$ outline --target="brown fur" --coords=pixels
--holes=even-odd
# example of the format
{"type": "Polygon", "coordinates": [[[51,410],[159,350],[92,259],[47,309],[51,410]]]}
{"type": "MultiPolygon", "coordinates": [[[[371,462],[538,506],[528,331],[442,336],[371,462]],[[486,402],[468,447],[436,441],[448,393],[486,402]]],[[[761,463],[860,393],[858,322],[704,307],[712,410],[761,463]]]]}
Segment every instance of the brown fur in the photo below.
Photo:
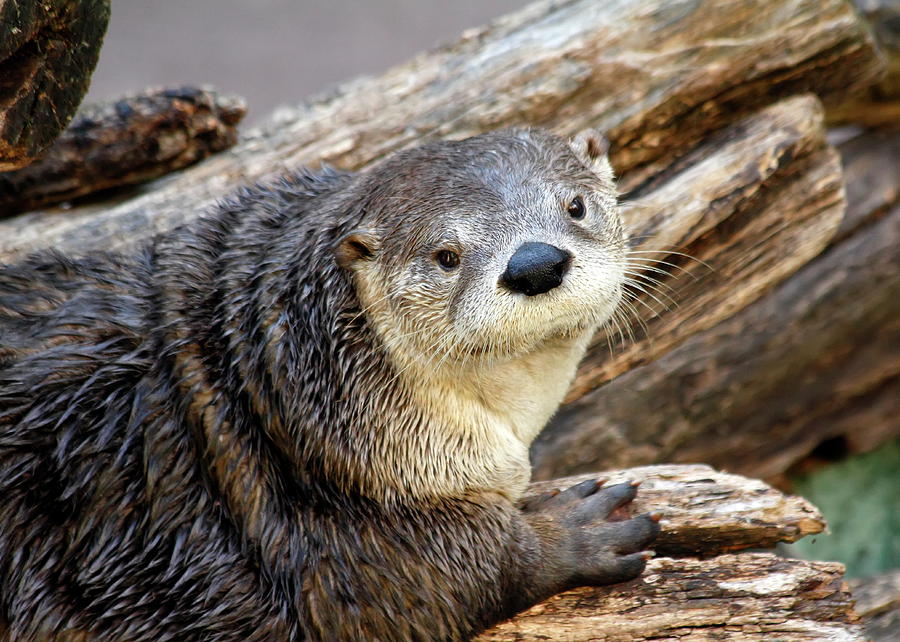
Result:
{"type": "Polygon", "coordinates": [[[0,640],[211,640],[462,639],[570,585],[628,580],[644,567],[641,552],[658,530],[650,516],[608,523],[605,516],[634,496],[635,487],[583,485],[517,508],[528,474],[527,445],[558,404],[592,333],[612,312],[620,296],[624,242],[609,168],[595,135],[569,145],[544,132],[520,129],[400,152],[366,173],[302,173],[244,191],[193,225],[162,236],[132,257],[100,256],[78,260],[48,254],[0,270],[0,546],[0,640]],[[532,239],[555,243],[573,252],[572,267],[559,288],[527,298],[498,286],[497,277],[518,245],[532,239]],[[462,257],[458,270],[440,271],[434,253],[449,246],[462,257]],[[589,216],[575,222],[565,207],[577,193],[588,203],[589,216]]]}

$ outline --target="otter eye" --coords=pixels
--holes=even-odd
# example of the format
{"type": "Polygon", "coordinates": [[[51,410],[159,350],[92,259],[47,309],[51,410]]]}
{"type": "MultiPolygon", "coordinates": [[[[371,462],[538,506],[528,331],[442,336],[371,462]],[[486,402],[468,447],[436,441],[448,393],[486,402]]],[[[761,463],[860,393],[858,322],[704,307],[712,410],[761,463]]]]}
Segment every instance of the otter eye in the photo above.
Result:
{"type": "Polygon", "coordinates": [[[583,200],[580,196],[576,196],[569,204],[567,207],[567,211],[572,218],[576,220],[584,219],[586,209],[583,200]]]}
{"type": "Polygon", "coordinates": [[[441,250],[436,254],[436,258],[440,266],[444,269],[448,271],[452,270],[458,266],[460,261],[460,258],[458,254],[449,250],[441,250]]]}

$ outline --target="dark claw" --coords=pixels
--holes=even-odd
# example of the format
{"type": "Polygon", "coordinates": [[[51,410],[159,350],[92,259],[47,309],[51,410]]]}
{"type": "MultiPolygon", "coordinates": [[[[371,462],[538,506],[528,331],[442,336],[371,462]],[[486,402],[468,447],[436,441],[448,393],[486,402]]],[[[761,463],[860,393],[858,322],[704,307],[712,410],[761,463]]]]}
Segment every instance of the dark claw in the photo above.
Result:
{"type": "Polygon", "coordinates": [[[528,497],[520,501],[520,508],[526,511],[549,510],[557,510],[568,504],[582,500],[595,494],[606,480],[602,479],[590,479],[570,487],[562,491],[556,490],[536,496],[528,497]]]}
{"type": "Polygon", "coordinates": [[[649,559],[644,552],[633,553],[633,554],[616,557],[604,566],[603,572],[593,577],[590,584],[610,584],[623,582],[633,579],[641,574],[645,567],[649,559]]]}
{"type": "Polygon", "coordinates": [[[547,502],[557,496],[561,492],[557,490],[553,490],[546,493],[522,498],[519,502],[519,508],[524,511],[531,512],[539,510],[546,506],[547,502]]]}
{"type": "Polygon", "coordinates": [[[574,512],[573,516],[578,523],[586,523],[594,521],[598,518],[606,519],[614,511],[633,500],[637,492],[637,487],[629,483],[622,483],[600,489],[581,503],[574,512]]]}
{"type": "Polygon", "coordinates": [[[646,556],[645,552],[640,552],[620,557],[618,560],[619,573],[622,575],[620,581],[624,581],[635,578],[641,574],[644,569],[649,558],[646,556]]]}
{"type": "Polygon", "coordinates": [[[569,501],[573,499],[582,499],[590,496],[596,493],[602,486],[605,480],[601,479],[590,479],[570,487],[559,494],[558,499],[561,501],[569,501]]]}
{"type": "Polygon", "coordinates": [[[654,520],[650,514],[644,514],[628,520],[607,524],[602,527],[602,535],[612,550],[620,554],[629,554],[643,550],[656,539],[660,531],[659,523],[654,520]]]}

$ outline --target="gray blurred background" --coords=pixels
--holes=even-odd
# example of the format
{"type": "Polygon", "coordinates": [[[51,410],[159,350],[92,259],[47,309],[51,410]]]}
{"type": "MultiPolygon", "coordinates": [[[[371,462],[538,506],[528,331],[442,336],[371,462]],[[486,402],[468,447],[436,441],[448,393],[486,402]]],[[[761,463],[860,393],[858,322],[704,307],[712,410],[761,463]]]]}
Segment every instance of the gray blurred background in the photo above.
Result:
{"type": "Polygon", "coordinates": [[[278,105],[295,103],[338,82],[358,75],[377,73],[423,50],[454,39],[466,28],[475,27],[529,3],[525,0],[202,0],[113,0],[110,23],[87,100],[110,98],[156,85],[210,84],[223,93],[235,93],[247,99],[249,110],[245,123],[258,123],[278,105]]]}

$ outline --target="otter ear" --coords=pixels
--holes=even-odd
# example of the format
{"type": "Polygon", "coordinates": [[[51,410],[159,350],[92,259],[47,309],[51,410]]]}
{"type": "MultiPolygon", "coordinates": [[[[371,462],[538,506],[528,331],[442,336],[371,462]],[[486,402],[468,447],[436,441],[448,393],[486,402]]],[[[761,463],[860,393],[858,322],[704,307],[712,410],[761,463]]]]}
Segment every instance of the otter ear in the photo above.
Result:
{"type": "Polygon", "coordinates": [[[614,174],[608,159],[609,144],[606,138],[598,131],[594,129],[586,129],[579,133],[569,141],[570,147],[577,157],[594,173],[601,178],[610,182],[614,181],[614,174]]]}
{"type": "Polygon", "coordinates": [[[342,238],[336,245],[334,249],[334,254],[339,265],[344,268],[348,268],[360,261],[366,261],[371,259],[379,248],[379,242],[375,233],[369,230],[355,230],[342,238]]]}

